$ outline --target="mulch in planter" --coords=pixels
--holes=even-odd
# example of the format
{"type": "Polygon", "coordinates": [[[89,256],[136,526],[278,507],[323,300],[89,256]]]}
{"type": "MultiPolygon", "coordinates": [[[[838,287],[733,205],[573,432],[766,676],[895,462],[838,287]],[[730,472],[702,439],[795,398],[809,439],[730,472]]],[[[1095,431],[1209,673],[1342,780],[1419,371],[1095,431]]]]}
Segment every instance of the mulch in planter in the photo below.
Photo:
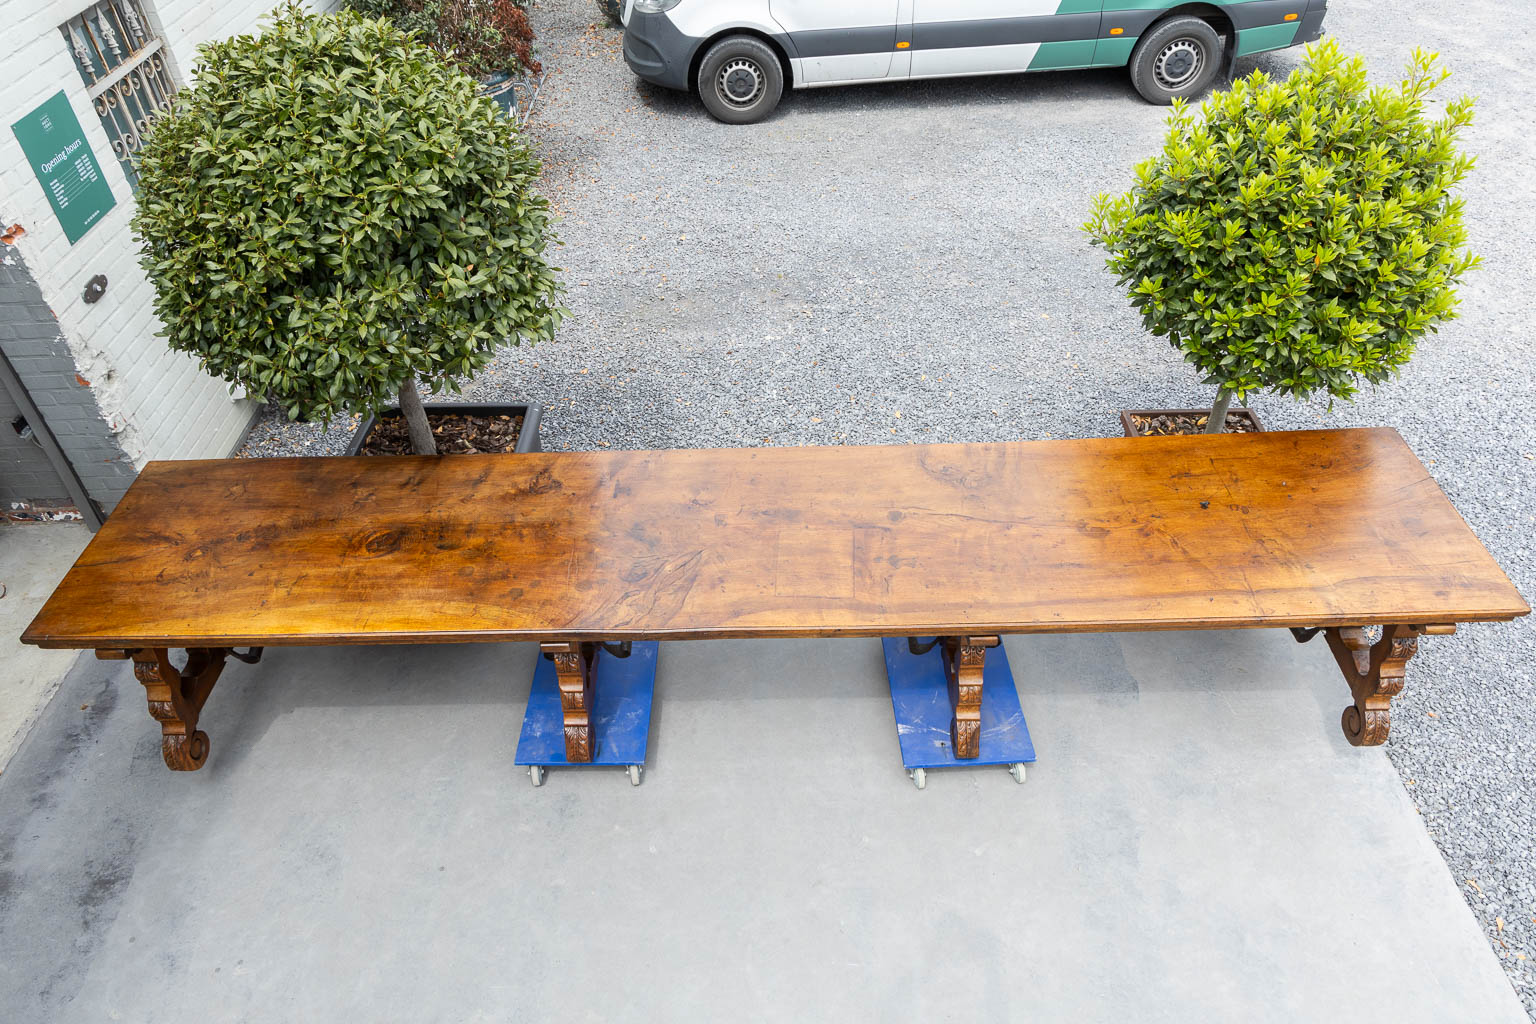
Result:
{"type": "MultiPolygon", "coordinates": [[[[435,438],[439,454],[509,453],[514,451],[523,425],[523,415],[493,415],[429,414],[428,420],[435,438]]],[[[406,423],[403,416],[381,417],[364,442],[359,455],[408,455],[413,453],[406,423]]]]}
{"type": "MultiPolygon", "coordinates": [[[[1188,435],[1204,433],[1209,414],[1185,414],[1146,416],[1132,414],[1131,419],[1142,436],[1188,435]]],[[[1236,412],[1228,412],[1224,429],[1230,433],[1257,432],[1253,420],[1247,415],[1236,412]]]]}

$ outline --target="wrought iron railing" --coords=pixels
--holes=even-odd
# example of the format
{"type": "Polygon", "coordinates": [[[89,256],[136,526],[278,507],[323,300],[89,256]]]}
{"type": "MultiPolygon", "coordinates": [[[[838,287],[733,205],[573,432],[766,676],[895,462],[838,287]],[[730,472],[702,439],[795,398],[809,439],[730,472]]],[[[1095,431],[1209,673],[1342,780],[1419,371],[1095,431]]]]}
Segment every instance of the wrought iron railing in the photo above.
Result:
{"type": "Polygon", "coordinates": [[[137,188],[137,175],[132,163],[152,118],[170,107],[177,88],[167,63],[161,39],[156,34],[139,0],[100,0],[60,27],[88,90],[88,94],[129,181],[137,188]]]}

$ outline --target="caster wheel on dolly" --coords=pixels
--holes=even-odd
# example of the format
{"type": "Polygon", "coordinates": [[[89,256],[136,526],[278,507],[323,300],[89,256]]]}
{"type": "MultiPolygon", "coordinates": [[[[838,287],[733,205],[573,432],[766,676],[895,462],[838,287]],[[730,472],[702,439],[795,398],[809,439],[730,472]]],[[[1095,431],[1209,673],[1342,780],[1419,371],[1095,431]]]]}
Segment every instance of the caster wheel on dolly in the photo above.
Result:
{"type": "Polygon", "coordinates": [[[914,768],[909,773],[917,789],[921,790],[925,788],[926,784],[926,771],[922,768],[914,768]]]}
{"type": "Polygon", "coordinates": [[[531,782],[534,787],[541,787],[544,781],[546,773],[546,769],[537,765],[529,765],[529,774],[531,782]]]}
{"type": "Polygon", "coordinates": [[[1018,784],[1024,784],[1026,777],[1026,766],[1023,762],[1011,764],[1008,770],[1018,784]]]}
{"type": "Polygon", "coordinates": [[[642,766],[638,765],[630,765],[628,768],[628,774],[632,786],[638,786],[641,784],[642,772],[642,766]]]}

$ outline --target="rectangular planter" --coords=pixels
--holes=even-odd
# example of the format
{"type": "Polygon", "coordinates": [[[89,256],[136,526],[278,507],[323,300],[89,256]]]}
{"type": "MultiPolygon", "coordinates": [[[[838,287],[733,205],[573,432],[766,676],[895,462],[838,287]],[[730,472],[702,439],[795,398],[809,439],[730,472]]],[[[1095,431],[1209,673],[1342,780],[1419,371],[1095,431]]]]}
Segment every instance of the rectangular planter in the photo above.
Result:
{"type": "MultiPolygon", "coordinates": [[[[1157,436],[1140,434],[1134,424],[1132,416],[1152,418],[1160,416],[1200,416],[1210,414],[1210,408],[1203,409],[1162,409],[1140,410],[1122,410],[1119,417],[1126,437],[1143,436],[1157,436]]],[[[1228,416],[1236,416],[1246,418],[1252,423],[1254,433],[1266,430],[1256,412],[1246,407],[1238,407],[1228,409],[1228,416]]]]}
{"type": "MultiPolygon", "coordinates": [[[[518,453],[542,451],[540,428],[542,407],[535,403],[493,404],[423,403],[429,421],[436,414],[457,414],[481,416],[522,416],[523,420],[514,451],[518,453]]],[[[355,456],[360,454],[362,446],[380,417],[397,417],[401,414],[397,406],[383,409],[378,418],[372,415],[365,417],[348,444],[346,455],[355,456]]]]}

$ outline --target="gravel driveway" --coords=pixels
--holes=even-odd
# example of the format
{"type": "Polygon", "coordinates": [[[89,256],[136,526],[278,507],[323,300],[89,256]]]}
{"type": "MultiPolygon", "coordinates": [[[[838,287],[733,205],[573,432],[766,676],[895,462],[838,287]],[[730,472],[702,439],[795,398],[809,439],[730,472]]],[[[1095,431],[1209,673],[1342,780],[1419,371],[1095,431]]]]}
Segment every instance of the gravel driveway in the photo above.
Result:
{"type": "MultiPolygon", "coordinates": [[[[545,447],[563,449],[982,441],[1116,435],[1119,408],[1203,404],[1210,396],[1170,347],[1146,335],[1079,229],[1095,193],[1128,186],[1132,164],[1159,148],[1165,113],[1138,100],[1123,72],[1077,72],[792,92],[769,122],[735,129],[712,122],[693,98],[639,84],[622,62],[619,33],[599,26],[591,0],[541,0],[534,17],[550,70],[532,127],[545,158],[549,193],[558,209],[571,317],[553,344],[508,352],[468,390],[468,398],[526,397],[546,403],[545,447]]],[[[1456,75],[1441,92],[1479,94],[1478,122],[1466,142],[1481,160],[1466,194],[1473,245],[1486,261],[1464,288],[1464,317],[1425,343],[1401,380],[1345,406],[1260,397],[1254,402],[1272,428],[1390,424],[1399,428],[1528,599],[1536,590],[1531,534],[1536,515],[1536,430],[1528,416],[1536,391],[1526,367],[1536,283],[1528,223],[1536,195],[1532,26],[1492,0],[1336,0],[1327,25],[1346,47],[1364,53],[1379,80],[1394,81],[1413,46],[1439,50],[1456,75]]],[[[1530,619],[1427,640],[1411,666],[1387,750],[1528,1009],[1536,1016],[1536,689],[1530,619]]],[[[246,455],[338,450],[346,432],[265,420],[252,435],[246,455]]],[[[1259,67],[1284,75],[1298,58],[1291,52],[1261,58],[1259,67]]]]}

